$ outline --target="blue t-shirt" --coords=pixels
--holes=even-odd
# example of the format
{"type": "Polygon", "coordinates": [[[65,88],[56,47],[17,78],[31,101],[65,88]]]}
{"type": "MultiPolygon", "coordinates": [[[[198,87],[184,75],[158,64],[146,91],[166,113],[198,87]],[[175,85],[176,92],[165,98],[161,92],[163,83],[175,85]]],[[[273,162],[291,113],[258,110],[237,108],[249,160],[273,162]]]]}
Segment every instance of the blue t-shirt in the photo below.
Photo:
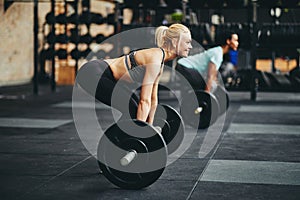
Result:
{"type": "Polygon", "coordinates": [[[185,67],[195,69],[202,75],[206,74],[208,70],[208,63],[211,62],[215,64],[216,65],[216,69],[219,70],[223,60],[223,52],[221,46],[216,46],[218,47],[211,48],[203,52],[193,55],[189,56],[185,58],[182,58],[178,60],[178,64],[179,64],[185,67]]]}
{"type": "Polygon", "coordinates": [[[230,50],[229,52],[230,60],[231,63],[236,66],[238,61],[238,51],[234,50],[230,50]]]}

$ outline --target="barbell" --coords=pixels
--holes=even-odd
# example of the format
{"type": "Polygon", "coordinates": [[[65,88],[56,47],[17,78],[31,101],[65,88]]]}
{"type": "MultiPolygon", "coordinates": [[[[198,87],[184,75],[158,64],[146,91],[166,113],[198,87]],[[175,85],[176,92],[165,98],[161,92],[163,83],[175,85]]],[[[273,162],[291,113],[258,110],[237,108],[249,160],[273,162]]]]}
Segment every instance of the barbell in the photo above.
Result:
{"type": "Polygon", "coordinates": [[[135,119],[133,120],[121,120],[114,124],[106,130],[98,145],[97,155],[98,165],[106,178],[118,187],[128,189],[140,189],[148,186],[155,182],[160,177],[164,170],[167,162],[167,156],[175,151],[181,143],[183,139],[184,124],[180,116],[177,111],[168,105],[158,105],[153,125],[135,119]]]}
{"type": "Polygon", "coordinates": [[[148,186],[155,182],[160,177],[164,170],[167,162],[167,146],[162,136],[154,127],[144,122],[136,120],[124,120],[116,123],[106,130],[98,145],[97,156],[99,166],[104,176],[115,185],[121,188],[128,189],[140,189],[148,186]]]}
{"type": "Polygon", "coordinates": [[[193,127],[197,127],[199,129],[203,129],[207,128],[211,125],[216,122],[217,118],[228,110],[229,104],[229,96],[227,91],[222,87],[218,85],[214,93],[210,93],[200,90],[192,90],[188,92],[188,94],[183,96],[181,103],[181,114],[184,121],[185,122],[193,127]],[[196,101],[193,99],[196,95],[196,101]]]}
{"type": "Polygon", "coordinates": [[[184,122],[190,125],[199,129],[203,129],[207,128],[217,120],[219,113],[219,104],[215,96],[207,92],[200,90],[191,90],[182,98],[181,105],[181,110],[180,112],[184,122]],[[196,101],[194,98],[196,95],[196,101]]]}

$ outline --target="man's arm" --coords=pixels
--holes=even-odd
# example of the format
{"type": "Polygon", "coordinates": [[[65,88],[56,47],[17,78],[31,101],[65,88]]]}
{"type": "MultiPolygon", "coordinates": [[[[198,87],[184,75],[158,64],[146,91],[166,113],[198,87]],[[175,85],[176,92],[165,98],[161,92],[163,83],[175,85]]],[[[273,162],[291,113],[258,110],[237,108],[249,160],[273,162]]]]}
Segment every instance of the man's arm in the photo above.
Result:
{"type": "Polygon", "coordinates": [[[208,66],[207,75],[207,79],[205,91],[210,92],[212,91],[213,84],[215,84],[217,80],[217,71],[216,66],[213,62],[209,62],[208,66]]]}

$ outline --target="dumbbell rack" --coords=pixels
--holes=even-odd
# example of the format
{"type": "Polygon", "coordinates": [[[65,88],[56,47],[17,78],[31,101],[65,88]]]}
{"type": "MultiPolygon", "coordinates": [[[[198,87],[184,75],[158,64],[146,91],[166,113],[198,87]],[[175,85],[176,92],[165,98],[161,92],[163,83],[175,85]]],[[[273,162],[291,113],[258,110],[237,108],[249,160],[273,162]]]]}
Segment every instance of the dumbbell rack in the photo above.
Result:
{"type": "MultiPolygon", "coordinates": [[[[66,67],[70,61],[69,50],[70,46],[75,46],[76,49],[78,44],[70,44],[68,34],[71,24],[68,23],[68,18],[67,13],[71,6],[74,10],[74,14],[77,15],[78,13],[78,0],[68,0],[60,1],[56,2],[55,0],[51,0],[51,8],[50,12],[46,16],[46,21],[43,25],[43,38],[44,36],[43,44],[43,48],[40,54],[40,60],[51,60],[51,73],[50,71],[51,76],[50,83],[52,91],[55,91],[56,87],[56,73],[57,75],[56,68],[59,67],[66,67]]],[[[71,25],[77,29],[77,24],[75,19],[75,23],[71,25]]],[[[77,59],[75,62],[75,70],[78,65],[77,59]]],[[[41,69],[44,67],[41,62],[41,69]]],[[[74,72],[73,74],[73,80],[74,78],[74,72]]]]}
{"type": "MultiPolygon", "coordinates": [[[[107,38],[100,31],[99,26],[105,24],[114,26],[114,28],[109,30],[115,33],[115,23],[114,18],[108,17],[115,15],[110,13],[107,18],[103,18],[101,14],[91,12],[90,5],[90,0],[67,0],[61,1],[51,0],[51,10],[46,16],[46,21],[43,26],[43,36],[44,38],[42,46],[43,48],[40,53],[41,70],[45,64],[45,60],[49,60],[51,63],[51,81],[50,81],[52,90],[54,91],[56,87],[56,83],[55,72],[57,67],[70,77],[70,70],[66,67],[74,67],[74,71],[71,71],[71,78],[61,81],[62,83],[73,84],[79,65],[86,60],[92,59],[96,57],[99,58],[103,58],[106,56],[107,52],[101,49],[96,52],[91,51],[91,46],[95,44],[99,44],[107,38]],[[91,26],[96,27],[98,34],[92,36],[91,26]],[[62,12],[55,11],[61,7],[62,7],[62,12]]],[[[111,1],[107,1],[110,4],[115,3],[111,1]]],[[[102,0],[98,2],[106,1],[104,0],[102,0]]]]}

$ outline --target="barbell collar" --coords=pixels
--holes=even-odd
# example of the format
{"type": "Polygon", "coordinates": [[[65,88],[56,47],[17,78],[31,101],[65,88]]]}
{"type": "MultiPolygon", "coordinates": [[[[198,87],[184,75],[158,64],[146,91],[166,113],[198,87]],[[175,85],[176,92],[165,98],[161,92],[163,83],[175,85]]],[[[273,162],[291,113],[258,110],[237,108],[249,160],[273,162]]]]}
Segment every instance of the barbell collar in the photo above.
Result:
{"type": "Polygon", "coordinates": [[[125,156],[120,159],[120,163],[122,166],[126,166],[130,164],[137,156],[137,151],[133,150],[131,150],[127,152],[125,156]]]}
{"type": "Polygon", "coordinates": [[[196,115],[200,114],[203,110],[203,107],[199,107],[195,109],[194,114],[196,115]]]}

